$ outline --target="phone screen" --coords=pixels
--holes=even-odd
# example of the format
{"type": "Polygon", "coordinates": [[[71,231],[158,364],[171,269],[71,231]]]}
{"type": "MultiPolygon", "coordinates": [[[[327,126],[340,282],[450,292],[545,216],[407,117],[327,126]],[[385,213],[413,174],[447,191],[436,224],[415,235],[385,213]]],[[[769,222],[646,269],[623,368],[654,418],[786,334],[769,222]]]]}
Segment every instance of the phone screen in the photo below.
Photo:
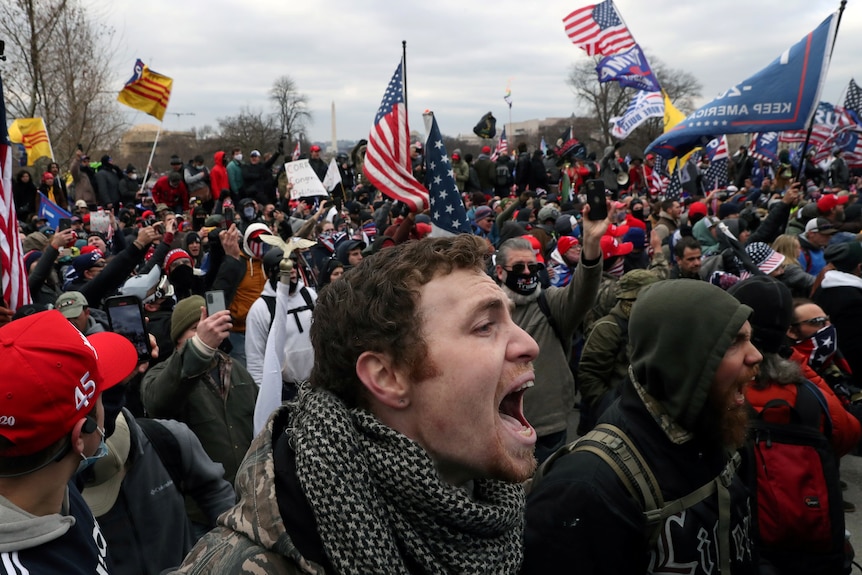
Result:
{"type": "Polygon", "coordinates": [[[142,309],[137,299],[133,297],[129,298],[122,297],[113,300],[109,298],[106,305],[111,330],[129,340],[135,346],[139,360],[150,360],[150,347],[149,336],[146,330],[142,309]]]}

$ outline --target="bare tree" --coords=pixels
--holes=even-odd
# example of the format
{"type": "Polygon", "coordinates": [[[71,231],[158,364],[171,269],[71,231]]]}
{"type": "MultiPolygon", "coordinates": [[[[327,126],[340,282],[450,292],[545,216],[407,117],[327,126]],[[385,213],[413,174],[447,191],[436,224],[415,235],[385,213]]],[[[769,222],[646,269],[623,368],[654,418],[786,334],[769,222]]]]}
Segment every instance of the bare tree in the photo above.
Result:
{"type": "Polygon", "coordinates": [[[112,29],[94,19],[79,0],[9,0],[0,4],[0,34],[6,39],[11,65],[4,69],[4,84],[11,117],[41,117],[45,120],[56,160],[64,164],[70,160],[79,142],[92,153],[111,150],[117,145],[119,133],[124,124],[116,103],[110,74],[114,40],[112,29]]]}
{"type": "MultiPolygon", "coordinates": [[[[636,90],[629,88],[621,88],[618,82],[599,83],[595,68],[601,58],[596,57],[581,62],[572,66],[567,81],[579,102],[585,106],[588,118],[595,122],[586,129],[586,133],[576,132],[579,138],[598,147],[603,147],[611,143],[610,122],[611,118],[622,115],[636,90]]],[[[701,96],[702,86],[692,73],[682,70],[670,68],[659,59],[651,56],[651,67],[660,84],[676,107],[685,113],[693,112],[695,99],[701,96]]],[[[663,122],[662,118],[652,118],[637,129],[627,138],[627,143],[641,150],[663,131],[663,122]]]]}
{"type": "Polygon", "coordinates": [[[257,149],[263,153],[273,150],[279,141],[282,133],[279,129],[274,118],[260,110],[253,110],[245,106],[237,116],[230,116],[218,119],[219,129],[222,142],[222,149],[229,149],[235,147],[241,147],[247,155],[250,150],[257,149]]]}
{"type": "Polygon", "coordinates": [[[275,114],[279,129],[287,141],[294,142],[298,138],[303,136],[307,124],[311,123],[312,117],[307,108],[308,100],[307,96],[299,92],[294,80],[287,75],[283,75],[275,80],[268,96],[276,108],[275,114]]]}

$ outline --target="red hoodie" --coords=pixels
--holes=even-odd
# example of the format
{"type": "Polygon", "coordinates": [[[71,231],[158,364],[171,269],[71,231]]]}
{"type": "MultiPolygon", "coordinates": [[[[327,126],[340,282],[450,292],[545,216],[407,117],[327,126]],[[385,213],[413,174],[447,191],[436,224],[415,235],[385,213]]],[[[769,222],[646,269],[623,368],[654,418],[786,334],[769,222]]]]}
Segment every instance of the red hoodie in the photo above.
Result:
{"type": "Polygon", "coordinates": [[[225,155],[225,151],[219,151],[214,154],[214,164],[210,171],[210,182],[214,200],[219,200],[222,190],[229,190],[230,188],[228,177],[223,161],[225,155]]]}

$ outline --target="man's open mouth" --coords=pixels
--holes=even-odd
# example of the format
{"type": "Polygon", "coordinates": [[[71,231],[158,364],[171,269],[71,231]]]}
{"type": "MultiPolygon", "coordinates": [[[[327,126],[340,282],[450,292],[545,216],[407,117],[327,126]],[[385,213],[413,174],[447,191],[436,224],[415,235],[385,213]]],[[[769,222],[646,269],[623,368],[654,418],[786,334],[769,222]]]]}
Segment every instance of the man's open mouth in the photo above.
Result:
{"type": "Polygon", "coordinates": [[[526,382],[505,396],[500,403],[498,410],[501,418],[506,425],[515,432],[526,437],[532,436],[534,432],[533,428],[526,419],[523,410],[523,398],[525,391],[534,385],[533,379],[526,382]]]}

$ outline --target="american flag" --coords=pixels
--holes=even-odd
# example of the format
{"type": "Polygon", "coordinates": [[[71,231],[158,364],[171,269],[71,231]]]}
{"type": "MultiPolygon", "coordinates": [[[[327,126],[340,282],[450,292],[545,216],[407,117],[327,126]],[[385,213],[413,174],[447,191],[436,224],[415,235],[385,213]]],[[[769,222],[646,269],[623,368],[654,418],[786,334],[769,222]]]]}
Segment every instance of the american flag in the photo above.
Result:
{"type": "Polygon", "coordinates": [[[610,55],[630,49],[636,44],[630,32],[623,22],[611,0],[606,0],[600,4],[587,6],[573,12],[563,19],[567,35],[575,45],[585,50],[588,55],[610,55]]]}
{"type": "Polygon", "coordinates": [[[495,161],[502,155],[508,154],[508,143],[504,126],[499,137],[497,146],[495,150],[490,159],[493,161],[495,161]]]}
{"type": "Polygon", "coordinates": [[[707,144],[706,155],[710,160],[709,165],[704,175],[704,184],[709,190],[725,187],[728,182],[728,166],[729,156],[726,136],[722,136],[713,140],[707,144]]]}
{"type": "MultiPolygon", "coordinates": [[[[857,133],[862,130],[857,121],[856,114],[846,108],[821,101],[816,112],[808,148],[816,151],[814,158],[815,163],[826,161],[831,157],[833,149],[837,147],[846,151],[845,160],[851,168],[859,167],[862,162],[862,143],[857,133]]],[[[806,130],[780,132],[779,142],[802,144],[808,135],[806,130]]]]}
{"type": "Polygon", "coordinates": [[[0,285],[4,302],[9,309],[16,310],[20,307],[32,303],[23,258],[23,249],[18,233],[17,219],[12,190],[12,151],[7,129],[5,102],[2,81],[0,77],[0,124],[2,131],[0,135],[0,285]]]}
{"type": "Polygon", "coordinates": [[[450,159],[447,154],[436,120],[433,113],[425,113],[424,117],[428,134],[425,159],[426,167],[426,182],[429,191],[432,226],[431,237],[441,237],[455,235],[461,233],[471,233],[470,225],[459,193],[455,181],[450,159]]]}
{"type": "Polygon", "coordinates": [[[291,157],[292,161],[295,161],[299,159],[301,155],[301,150],[300,141],[297,141],[296,145],[291,157]]]}
{"type": "Polygon", "coordinates": [[[862,89],[856,84],[854,79],[851,79],[847,90],[844,107],[855,112],[857,116],[862,115],[862,89]]]}
{"type": "Polygon", "coordinates": [[[410,134],[402,85],[402,65],[399,64],[387,88],[377,113],[369,136],[364,166],[364,174],[378,190],[390,197],[416,207],[415,211],[422,211],[428,207],[428,191],[412,176],[411,159],[409,154],[410,134]]]}
{"type": "Polygon", "coordinates": [[[665,191],[665,199],[678,200],[680,199],[682,191],[680,176],[680,166],[677,166],[677,168],[672,175],[665,191]]]}

